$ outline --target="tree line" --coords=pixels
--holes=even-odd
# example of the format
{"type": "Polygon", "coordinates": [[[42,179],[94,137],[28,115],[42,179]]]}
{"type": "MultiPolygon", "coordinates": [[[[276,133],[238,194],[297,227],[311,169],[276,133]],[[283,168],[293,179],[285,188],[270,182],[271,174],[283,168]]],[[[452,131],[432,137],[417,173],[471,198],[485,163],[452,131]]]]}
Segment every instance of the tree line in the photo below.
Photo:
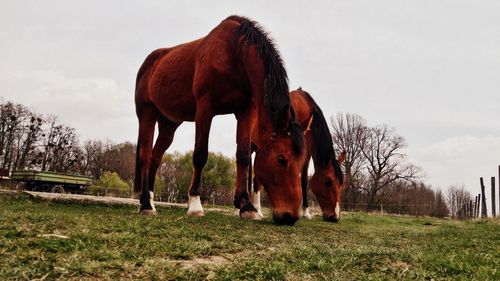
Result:
{"type": "MultiPolygon", "coordinates": [[[[136,145],[129,142],[117,143],[100,140],[88,140],[81,144],[74,128],[64,125],[54,116],[46,116],[39,114],[20,104],[7,102],[0,104],[0,168],[6,171],[27,170],[36,170],[85,175],[91,177],[96,185],[106,187],[106,194],[110,189],[110,194],[130,194],[135,172],[135,161],[136,145]]],[[[157,198],[176,202],[186,202],[192,170],[191,162],[192,152],[181,153],[166,154],[163,158],[156,177],[155,186],[155,191],[157,198]]],[[[219,153],[209,153],[202,180],[203,187],[202,200],[221,204],[232,203],[231,194],[234,185],[235,169],[235,162],[233,158],[227,157],[219,153]]]]}
{"type": "MultiPolygon", "coordinates": [[[[343,210],[382,210],[386,212],[421,215],[445,216],[449,214],[448,205],[452,207],[452,215],[454,215],[453,200],[448,196],[447,200],[440,190],[435,191],[422,180],[420,167],[408,162],[404,153],[406,142],[395,130],[384,125],[370,127],[364,118],[357,114],[338,114],[331,119],[333,142],[337,152],[346,151],[346,159],[343,164],[346,175],[346,183],[342,193],[343,210]]],[[[135,169],[135,144],[125,142],[117,144],[109,141],[95,140],[88,140],[81,144],[74,129],[61,123],[55,116],[43,116],[22,105],[8,102],[0,104],[0,168],[11,171],[16,170],[42,170],[91,176],[97,184],[104,185],[111,188],[128,189],[132,186],[135,169]]],[[[192,152],[181,153],[165,154],[157,173],[155,184],[156,199],[174,202],[186,202],[192,171],[192,152]]],[[[202,200],[215,203],[228,204],[232,203],[232,192],[234,188],[235,168],[235,160],[219,153],[210,153],[202,178],[202,200]]]]}
{"type": "Polygon", "coordinates": [[[97,180],[106,171],[114,171],[127,181],[131,181],[133,177],[135,145],[130,143],[114,144],[108,141],[90,140],[81,145],[75,129],[63,124],[54,116],[43,116],[22,105],[8,102],[0,105],[0,168],[8,171],[23,170],[38,170],[87,175],[97,180]]]}
{"type": "Polygon", "coordinates": [[[14,170],[22,170],[27,168],[56,171],[57,172],[74,172],[77,164],[80,160],[80,153],[78,145],[78,139],[74,129],[62,124],[53,116],[46,117],[33,112],[23,105],[8,102],[4,104],[0,104],[0,168],[11,171],[14,170]]]}
{"type": "Polygon", "coordinates": [[[342,202],[344,202],[344,209],[351,210],[361,209],[370,210],[381,210],[387,212],[420,215],[430,215],[442,217],[447,216],[449,212],[444,194],[439,190],[435,191],[422,180],[421,169],[417,166],[407,161],[404,149],[407,145],[404,137],[398,135],[396,131],[386,125],[368,126],[366,120],[359,115],[348,113],[342,113],[331,119],[333,143],[337,152],[346,151],[346,158],[343,165],[346,173],[346,182],[342,194],[342,202]]]}

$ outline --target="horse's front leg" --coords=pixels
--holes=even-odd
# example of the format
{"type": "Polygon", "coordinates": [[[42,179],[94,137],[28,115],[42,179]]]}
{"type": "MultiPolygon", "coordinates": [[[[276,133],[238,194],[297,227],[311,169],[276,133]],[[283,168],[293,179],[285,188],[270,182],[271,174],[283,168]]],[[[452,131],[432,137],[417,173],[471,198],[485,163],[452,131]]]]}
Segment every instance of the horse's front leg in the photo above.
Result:
{"type": "Polygon", "coordinates": [[[201,106],[205,103],[198,103],[195,121],[196,130],[195,139],[195,145],[193,155],[193,173],[189,190],[189,205],[187,215],[192,216],[203,216],[204,212],[201,204],[200,195],[200,186],[202,171],[208,159],[208,145],[209,135],[212,119],[214,115],[210,107],[208,106],[201,106]]]}
{"type": "Polygon", "coordinates": [[[234,201],[234,206],[240,210],[240,217],[246,219],[261,219],[257,211],[251,202],[249,196],[249,177],[253,176],[249,172],[249,167],[251,164],[251,136],[255,121],[252,119],[255,117],[250,109],[250,111],[235,115],[238,121],[237,126],[237,150],[236,154],[237,170],[237,177],[234,201]]]}
{"type": "Polygon", "coordinates": [[[257,213],[262,219],[264,216],[262,212],[260,191],[261,193],[261,186],[260,184],[255,177],[253,179],[252,202],[257,211],[257,213]]]}
{"type": "Polygon", "coordinates": [[[303,197],[302,210],[302,216],[307,219],[312,219],[312,216],[309,210],[308,205],[308,172],[309,164],[311,156],[310,155],[308,151],[301,174],[301,184],[303,197]]]}

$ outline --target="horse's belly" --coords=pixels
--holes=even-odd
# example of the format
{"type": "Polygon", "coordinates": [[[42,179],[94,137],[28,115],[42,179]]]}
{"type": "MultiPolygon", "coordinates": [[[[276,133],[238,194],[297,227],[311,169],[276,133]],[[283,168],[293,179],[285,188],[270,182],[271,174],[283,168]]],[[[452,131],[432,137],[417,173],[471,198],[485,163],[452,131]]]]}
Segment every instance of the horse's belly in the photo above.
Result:
{"type": "Polygon", "coordinates": [[[193,95],[179,93],[160,92],[153,94],[152,98],[156,106],[162,114],[170,120],[179,122],[184,121],[194,121],[196,112],[196,104],[193,95]]]}

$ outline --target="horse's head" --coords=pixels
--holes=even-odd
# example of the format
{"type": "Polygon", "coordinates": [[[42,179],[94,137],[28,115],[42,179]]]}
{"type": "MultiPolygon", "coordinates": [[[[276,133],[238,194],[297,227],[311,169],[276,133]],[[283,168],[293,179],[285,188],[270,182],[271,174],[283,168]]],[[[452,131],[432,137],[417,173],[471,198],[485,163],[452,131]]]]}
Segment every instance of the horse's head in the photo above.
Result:
{"type": "Polygon", "coordinates": [[[319,203],[323,213],[324,220],[334,222],[338,222],[340,218],[341,192],[344,181],[344,177],[340,169],[340,166],[345,158],[345,152],[342,152],[337,160],[333,157],[327,165],[320,169],[317,169],[310,180],[309,185],[312,191],[315,195],[319,203]]]}
{"type": "Polygon", "coordinates": [[[293,225],[298,219],[302,196],[301,183],[300,178],[305,156],[304,139],[301,127],[293,121],[292,121],[286,130],[266,135],[261,135],[261,143],[257,149],[254,167],[257,180],[263,185],[267,193],[273,212],[273,220],[278,224],[293,225]]]}

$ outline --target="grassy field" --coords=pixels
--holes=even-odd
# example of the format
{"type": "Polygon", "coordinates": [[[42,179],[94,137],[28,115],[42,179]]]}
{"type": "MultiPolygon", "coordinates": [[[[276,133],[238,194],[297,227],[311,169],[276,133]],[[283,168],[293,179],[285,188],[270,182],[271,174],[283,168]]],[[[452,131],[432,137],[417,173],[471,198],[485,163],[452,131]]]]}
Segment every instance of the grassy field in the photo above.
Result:
{"type": "Polygon", "coordinates": [[[301,220],[293,227],[273,225],[269,218],[262,221],[244,221],[235,216],[221,212],[208,212],[204,218],[192,218],[185,215],[186,210],[178,208],[160,208],[158,217],[141,217],[136,214],[136,208],[123,206],[76,205],[35,201],[22,197],[0,197],[0,280],[19,279],[59,279],[143,279],[154,280],[183,279],[200,280],[362,280],[373,279],[392,280],[396,279],[419,280],[500,280],[500,224],[498,220],[466,222],[421,218],[370,215],[363,213],[349,213],[337,224],[323,222],[318,216],[311,221],[301,220]]]}

